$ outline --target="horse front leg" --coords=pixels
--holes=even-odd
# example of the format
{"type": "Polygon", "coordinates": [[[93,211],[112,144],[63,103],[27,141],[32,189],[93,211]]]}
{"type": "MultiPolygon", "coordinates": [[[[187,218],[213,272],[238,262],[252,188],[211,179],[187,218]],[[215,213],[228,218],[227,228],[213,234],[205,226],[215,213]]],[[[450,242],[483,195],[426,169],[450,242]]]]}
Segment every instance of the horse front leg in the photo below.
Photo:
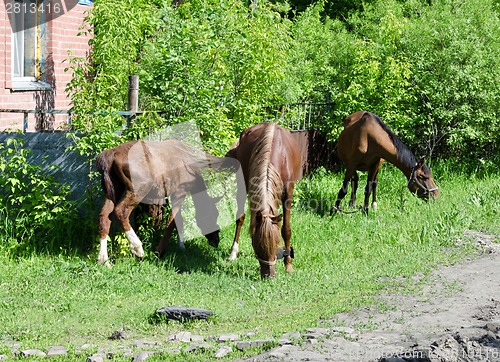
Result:
{"type": "Polygon", "coordinates": [[[171,207],[170,216],[164,236],[159,246],[158,247],[162,249],[160,254],[163,255],[166,250],[170,237],[174,227],[177,229],[178,245],[179,250],[185,250],[185,245],[183,241],[183,228],[184,222],[181,211],[181,208],[186,196],[185,192],[180,194],[178,194],[170,199],[171,207]]]}
{"type": "Polygon", "coordinates": [[[375,178],[375,179],[372,184],[372,207],[375,211],[378,209],[378,205],[376,201],[376,190],[378,183],[378,178],[375,178]]]}
{"type": "Polygon", "coordinates": [[[106,199],[103,206],[102,210],[99,216],[99,228],[100,244],[100,248],[98,258],[98,265],[105,265],[110,268],[108,253],[107,250],[107,243],[111,222],[110,215],[114,209],[114,203],[111,199],[106,199]]]}
{"type": "Polygon", "coordinates": [[[236,220],[236,228],[234,240],[233,242],[228,260],[236,260],[237,256],[239,252],[239,245],[238,243],[242,226],[244,222],[245,218],[245,214],[243,214],[238,218],[236,220]]]}
{"type": "Polygon", "coordinates": [[[283,224],[281,229],[281,233],[285,244],[284,249],[286,254],[289,254],[284,257],[285,271],[288,272],[293,272],[291,252],[291,233],[290,220],[291,210],[293,198],[293,191],[294,185],[293,183],[289,183],[288,187],[285,188],[283,194],[282,198],[283,212],[283,224]]]}
{"type": "Polygon", "coordinates": [[[237,188],[236,195],[237,206],[236,223],[236,228],[235,235],[228,260],[235,260],[239,251],[239,245],[238,245],[241,229],[245,219],[245,205],[247,193],[246,184],[240,171],[240,174],[236,175],[237,188]]]}
{"type": "Polygon", "coordinates": [[[373,181],[372,181],[369,179],[368,178],[365,190],[365,196],[363,206],[363,211],[366,213],[368,213],[369,201],[370,196],[373,189],[373,181]]]}
{"type": "Polygon", "coordinates": [[[163,236],[155,251],[159,258],[162,259],[164,256],[173,230],[176,226],[173,214],[171,210],[169,214],[169,219],[163,236]]]}
{"type": "Polygon", "coordinates": [[[373,165],[369,170],[367,179],[367,183],[365,191],[365,196],[363,208],[366,212],[368,210],[370,194],[373,194],[372,201],[372,208],[377,211],[378,206],[376,202],[376,189],[378,182],[378,174],[380,170],[381,166],[384,161],[385,160],[381,159],[373,165]]]}

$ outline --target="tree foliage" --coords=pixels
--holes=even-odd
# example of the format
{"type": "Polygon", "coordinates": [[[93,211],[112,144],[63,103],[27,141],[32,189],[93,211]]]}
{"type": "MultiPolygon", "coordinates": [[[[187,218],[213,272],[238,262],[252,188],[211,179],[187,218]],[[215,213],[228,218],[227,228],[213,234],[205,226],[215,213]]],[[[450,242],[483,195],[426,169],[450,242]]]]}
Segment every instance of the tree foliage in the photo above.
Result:
{"type": "MultiPolygon", "coordinates": [[[[168,1],[97,0],[86,21],[88,31],[93,31],[92,51],[87,59],[74,60],[71,66],[74,77],[68,87],[78,117],[73,124],[76,129],[100,135],[122,129],[123,119],[111,113],[101,115],[101,111],[123,110],[126,105],[127,75],[140,74],[141,109],[165,112],[163,117],[146,116],[136,121],[132,130],[122,137],[131,138],[157,127],[188,120],[196,120],[209,151],[223,154],[242,129],[267,118],[262,107],[303,102],[324,102],[328,96],[333,106],[325,128],[334,141],[341,129],[341,118],[360,109],[376,112],[416,151],[445,158],[463,155],[486,158],[497,157],[500,142],[499,95],[500,26],[496,1],[421,0],[325,1],[306,6],[297,2],[259,2],[254,12],[249,9],[246,2],[230,0],[193,0],[174,7],[168,1]]],[[[114,139],[107,139],[99,147],[114,139]]]]}

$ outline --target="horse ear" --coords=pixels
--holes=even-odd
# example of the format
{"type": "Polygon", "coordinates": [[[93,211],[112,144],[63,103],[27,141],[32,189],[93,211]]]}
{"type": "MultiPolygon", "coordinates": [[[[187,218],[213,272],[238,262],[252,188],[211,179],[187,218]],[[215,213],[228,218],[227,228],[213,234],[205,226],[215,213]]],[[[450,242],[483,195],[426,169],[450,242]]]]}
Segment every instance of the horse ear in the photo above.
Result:
{"type": "Polygon", "coordinates": [[[422,167],[423,166],[425,162],[426,156],[422,156],[418,163],[417,164],[416,168],[418,169],[422,167]]]}
{"type": "Polygon", "coordinates": [[[280,214],[280,215],[272,217],[272,222],[273,224],[277,224],[281,222],[283,217],[283,214],[280,214]]]}

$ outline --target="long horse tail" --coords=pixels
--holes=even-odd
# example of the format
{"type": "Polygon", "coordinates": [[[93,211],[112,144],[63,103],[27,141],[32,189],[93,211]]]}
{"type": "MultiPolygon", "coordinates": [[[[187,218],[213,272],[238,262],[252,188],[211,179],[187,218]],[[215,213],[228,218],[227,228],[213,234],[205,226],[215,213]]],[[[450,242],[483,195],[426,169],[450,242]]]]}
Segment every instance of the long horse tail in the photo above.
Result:
{"type": "Polygon", "coordinates": [[[114,149],[107,149],[100,153],[97,157],[97,171],[101,173],[101,182],[102,188],[108,199],[116,203],[116,194],[115,187],[113,181],[111,177],[112,167],[114,161],[114,157],[115,153],[114,149]]]}
{"type": "Polygon", "coordinates": [[[256,231],[255,226],[256,220],[252,217],[252,233],[257,233],[255,240],[260,240],[261,244],[257,247],[267,250],[268,255],[274,255],[277,246],[280,240],[279,231],[276,236],[276,229],[273,225],[273,220],[267,215],[274,215],[277,213],[283,190],[283,183],[279,173],[271,162],[271,154],[277,125],[272,123],[263,131],[256,142],[254,150],[250,159],[250,163],[251,167],[248,187],[249,191],[250,206],[253,215],[258,211],[265,215],[260,223],[260,227],[256,231]]]}

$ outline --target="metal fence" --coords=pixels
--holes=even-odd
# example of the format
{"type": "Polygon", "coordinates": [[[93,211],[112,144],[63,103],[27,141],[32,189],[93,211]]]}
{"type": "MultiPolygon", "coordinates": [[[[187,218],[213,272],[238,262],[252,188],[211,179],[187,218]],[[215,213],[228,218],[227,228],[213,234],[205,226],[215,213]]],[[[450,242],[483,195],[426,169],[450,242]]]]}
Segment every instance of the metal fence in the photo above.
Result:
{"type": "MultiPolygon", "coordinates": [[[[266,121],[273,121],[291,130],[297,131],[317,128],[325,122],[331,109],[332,103],[298,103],[298,104],[275,106],[263,106],[259,116],[266,121]]],[[[0,113],[14,113],[23,114],[23,132],[28,131],[28,114],[35,114],[42,118],[51,115],[68,115],[67,123],[70,128],[74,112],[70,110],[44,110],[22,109],[0,109],[0,113]]],[[[122,111],[106,112],[105,111],[93,113],[97,115],[115,114],[125,118],[128,126],[136,116],[146,113],[166,114],[164,111],[122,111]]],[[[36,131],[42,132],[47,131],[55,131],[52,129],[47,129],[40,128],[36,131]]],[[[45,122],[39,122],[41,125],[45,122]]]]}
{"type": "Polygon", "coordinates": [[[279,124],[291,130],[296,131],[314,129],[318,128],[325,123],[332,108],[332,103],[296,103],[298,104],[284,105],[277,107],[263,107],[263,118],[268,119],[272,119],[279,124]]]}
{"type": "MultiPolygon", "coordinates": [[[[22,109],[0,109],[0,113],[16,113],[23,114],[23,132],[26,132],[28,128],[28,118],[29,114],[33,114],[38,115],[43,118],[47,115],[53,115],[60,114],[69,116],[67,123],[70,127],[72,123],[72,117],[74,116],[74,112],[70,110],[44,110],[22,109]]],[[[130,125],[131,120],[137,115],[143,114],[147,112],[139,111],[122,111],[106,112],[102,111],[102,112],[93,113],[99,115],[111,114],[115,114],[123,117],[127,120],[127,124],[130,125]]],[[[39,132],[50,131],[54,131],[53,129],[49,129],[39,128],[38,130],[39,132]]],[[[165,113],[160,111],[159,111],[156,113],[165,113]]],[[[42,121],[40,124],[44,124],[42,121]]]]}
{"type": "MultiPolygon", "coordinates": [[[[72,111],[64,110],[44,110],[24,109],[0,109],[0,113],[19,113],[23,114],[23,132],[26,132],[28,128],[28,118],[29,114],[34,114],[39,116],[43,118],[47,115],[65,114],[68,115],[68,124],[71,124],[72,111]]],[[[44,123],[40,122],[42,124],[44,123]]]]}

